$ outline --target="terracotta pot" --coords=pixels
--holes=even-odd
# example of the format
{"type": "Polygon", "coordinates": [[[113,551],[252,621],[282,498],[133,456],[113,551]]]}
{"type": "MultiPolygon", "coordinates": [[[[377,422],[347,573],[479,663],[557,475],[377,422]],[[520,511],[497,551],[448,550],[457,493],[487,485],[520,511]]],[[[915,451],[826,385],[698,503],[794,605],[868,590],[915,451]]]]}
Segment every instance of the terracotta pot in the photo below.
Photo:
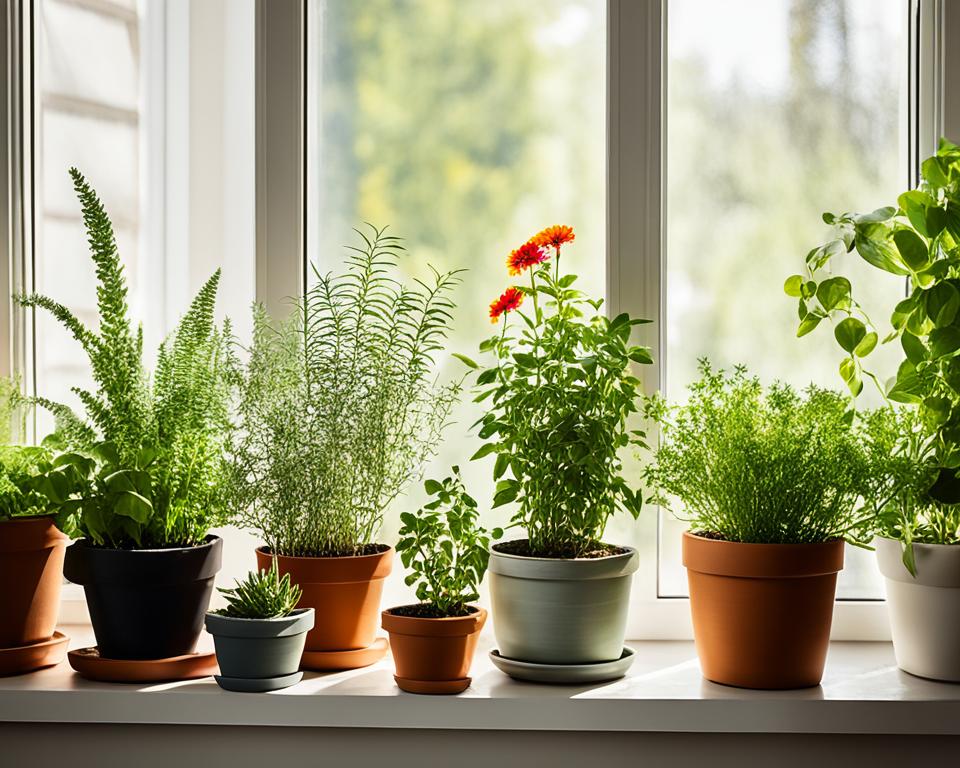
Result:
{"type": "Polygon", "coordinates": [[[192,654],[196,647],[222,558],[222,539],[209,534],[204,544],[190,547],[131,550],[96,547],[83,538],[68,549],[65,562],[65,576],[71,581],[83,586],[100,657],[104,660],[147,660],[166,659],[192,654]]]}
{"type": "Polygon", "coordinates": [[[487,612],[481,608],[475,608],[469,616],[445,618],[422,618],[396,615],[389,610],[382,612],[382,627],[388,631],[396,669],[395,680],[401,689],[415,693],[459,693],[470,685],[469,673],[480,632],[486,620],[487,612]]]}
{"type": "Polygon", "coordinates": [[[683,533],[683,562],[687,569],[695,642],[704,676],[714,682],[747,688],[782,689],[816,686],[820,683],[828,649],[837,574],[843,567],[844,544],[841,540],[812,544],[754,544],[720,541],[683,533]]]}
{"type": "Polygon", "coordinates": [[[0,582],[3,586],[3,598],[0,602],[0,648],[18,647],[49,640],[53,635],[58,616],[65,550],[69,539],[56,528],[51,517],[35,517],[8,520],[0,523],[0,582]]]}
{"type": "MultiPolygon", "coordinates": [[[[317,619],[314,628],[307,634],[306,651],[335,651],[365,649],[372,645],[376,637],[383,581],[391,571],[394,551],[391,546],[376,554],[351,557],[291,557],[281,555],[277,557],[279,573],[289,573],[292,581],[301,587],[302,595],[297,607],[315,609],[317,619]]],[[[256,550],[258,568],[264,570],[270,567],[273,557],[261,547],[256,550]]]]}
{"type": "Polygon", "coordinates": [[[879,537],[875,542],[880,570],[884,577],[893,644],[898,666],[906,672],[923,677],[960,683],[960,653],[957,648],[960,635],[960,545],[912,544],[917,576],[912,575],[902,563],[903,546],[900,541],[879,537]]]}

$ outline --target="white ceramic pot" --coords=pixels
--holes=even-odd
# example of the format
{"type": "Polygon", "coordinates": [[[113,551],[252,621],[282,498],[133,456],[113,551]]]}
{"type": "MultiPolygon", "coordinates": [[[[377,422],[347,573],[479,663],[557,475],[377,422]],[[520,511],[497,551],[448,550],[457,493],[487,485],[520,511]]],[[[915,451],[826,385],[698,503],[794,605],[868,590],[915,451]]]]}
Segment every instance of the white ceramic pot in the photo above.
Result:
{"type": "Polygon", "coordinates": [[[876,544],[879,567],[885,579],[892,638],[898,666],[905,671],[922,677],[960,683],[960,545],[913,544],[917,575],[912,576],[902,562],[902,544],[897,540],[878,538],[876,544]]]}

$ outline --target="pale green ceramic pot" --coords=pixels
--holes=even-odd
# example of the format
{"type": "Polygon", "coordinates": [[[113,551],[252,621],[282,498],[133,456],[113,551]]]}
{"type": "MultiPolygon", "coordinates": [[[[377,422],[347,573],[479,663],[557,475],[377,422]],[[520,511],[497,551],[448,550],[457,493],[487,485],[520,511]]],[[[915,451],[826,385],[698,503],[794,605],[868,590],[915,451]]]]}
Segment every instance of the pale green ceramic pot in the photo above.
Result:
{"type": "Polygon", "coordinates": [[[493,623],[500,655],[509,659],[546,664],[581,664],[613,661],[620,658],[623,651],[632,575],[638,569],[638,552],[631,547],[621,554],[589,559],[556,559],[519,556],[498,551],[499,544],[492,547],[489,565],[493,623]]]}

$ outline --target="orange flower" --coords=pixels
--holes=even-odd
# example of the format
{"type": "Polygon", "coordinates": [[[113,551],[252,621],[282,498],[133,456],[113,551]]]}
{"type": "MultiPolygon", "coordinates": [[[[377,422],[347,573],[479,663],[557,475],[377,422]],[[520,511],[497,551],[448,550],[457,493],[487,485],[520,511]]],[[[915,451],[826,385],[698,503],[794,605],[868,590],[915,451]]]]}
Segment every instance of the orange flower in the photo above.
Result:
{"type": "Polygon", "coordinates": [[[523,301],[524,295],[520,290],[514,287],[510,287],[496,300],[490,304],[489,314],[491,323],[496,323],[501,315],[519,308],[523,301]]]}
{"type": "Polygon", "coordinates": [[[546,261],[549,257],[547,253],[535,243],[531,242],[527,242],[517,249],[513,250],[507,260],[508,273],[513,276],[519,275],[528,268],[546,261]]]}
{"type": "Polygon", "coordinates": [[[558,248],[562,245],[574,241],[575,235],[572,227],[564,225],[554,225],[546,228],[531,238],[530,242],[541,247],[551,247],[558,248]]]}

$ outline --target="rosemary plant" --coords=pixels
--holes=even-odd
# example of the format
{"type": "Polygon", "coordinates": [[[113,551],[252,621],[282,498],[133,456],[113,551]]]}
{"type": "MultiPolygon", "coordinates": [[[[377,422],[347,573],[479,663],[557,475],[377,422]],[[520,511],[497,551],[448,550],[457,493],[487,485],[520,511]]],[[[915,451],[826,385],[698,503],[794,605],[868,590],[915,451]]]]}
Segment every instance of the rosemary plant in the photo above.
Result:
{"type": "Polygon", "coordinates": [[[670,407],[658,396],[647,401],[646,414],[661,425],[661,444],[644,474],[656,493],[653,500],[669,508],[672,501],[679,498],[692,531],[736,542],[755,543],[810,543],[842,538],[853,544],[866,544],[871,537],[871,514],[858,508],[859,499],[870,486],[870,463],[853,428],[846,398],[835,392],[810,386],[803,397],[784,384],[775,384],[766,390],[740,366],[731,374],[713,370],[705,359],[700,362],[701,379],[691,386],[689,403],[670,407]]]}
{"type": "Polygon", "coordinates": [[[442,274],[434,270],[432,281],[403,285],[394,277],[402,247],[398,239],[372,227],[369,235],[359,231],[362,247],[351,248],[344,274],[319,275],[285,322],[275,324],[261,306],[254,309],[254,339],[241,387],[237,430],[230,445],[233,464],[231,489],[239,523],[260,531],[271,553],[294,556],[346,556],[379,550],[374,542],[385,510],[432,454],[461,388],[461,380],[441,385],[433,380],[434,354],[442,348],[453,306],[449,293],[459,283],[458,270],[442,274]]]}
{"type": "Polygon", "coordinates": [[[263,571],[252,571],[243,581],[237,580],[233,589],[218,588],[219,592],[225,596],[229,605],[217,613],[232,618],[261,619],[281,618],[289,615],[296,607],[301,595],[301,588],[291,582],[289,573],[280,576],[275,558],[270,569],[263,571]]]}
{"type": "Polygon", "coordinates": [[[218,330],[213,319],[219,270],[204,285],[170,338],[160,348],[154,381],[150,380],[142,360],[142,329],[133,327],[128,310],[128,291],[110,219],[96,194],[76,168],[69,170],[80,202],[97,276],[98,330],[89,329],[64,305],[42,295],[19,297],[23,306],[48,311],[65,326],[88,355],[96,387],[95,391],[73,388],[87,412],[84,419],[66,406],[41,397],[34,400],[56,414],[61,447],[67,450],[55,463],[81,481],[79,489],[60,505],[60,513],[70,517],[77,533],[100,545],[129,548],[193,545],[201,542],[210,528],[226,520],[224,489],[226,463],[222,453],[229,426],[229,401],[237,369],[229,347],[229,326],[218,330]]]}

